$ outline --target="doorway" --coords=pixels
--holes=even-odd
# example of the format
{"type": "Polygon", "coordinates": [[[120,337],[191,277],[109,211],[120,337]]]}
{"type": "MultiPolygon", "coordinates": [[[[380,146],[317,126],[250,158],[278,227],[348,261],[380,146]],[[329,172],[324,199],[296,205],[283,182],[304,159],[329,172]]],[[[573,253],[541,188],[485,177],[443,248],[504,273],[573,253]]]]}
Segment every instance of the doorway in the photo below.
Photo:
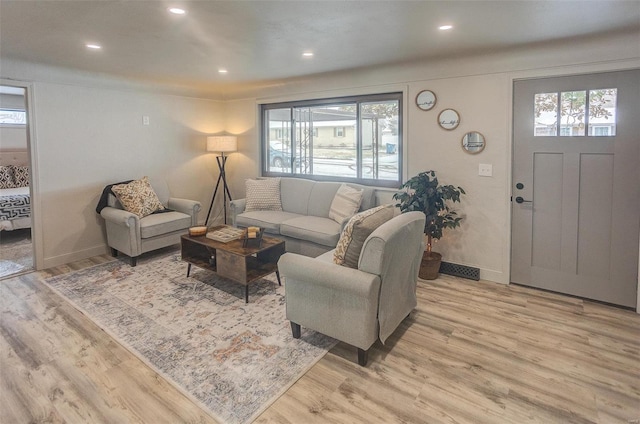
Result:
{"type": "Polygon", "coordinates": [[[29,143],[27,92],[25,87],[5,85],[0,85],[0,278],[6,277],[30,271],[35,268],[34,251],[32,240],[32,213],[31,167],[29,143]]]}
{"type": "Polygon", "coordinates": [[[516,81],[514,93],[511,282],[628,307],[636,307],[636,298],[640,225],[640,108],[640,70],[635,70],[516,81]]]}

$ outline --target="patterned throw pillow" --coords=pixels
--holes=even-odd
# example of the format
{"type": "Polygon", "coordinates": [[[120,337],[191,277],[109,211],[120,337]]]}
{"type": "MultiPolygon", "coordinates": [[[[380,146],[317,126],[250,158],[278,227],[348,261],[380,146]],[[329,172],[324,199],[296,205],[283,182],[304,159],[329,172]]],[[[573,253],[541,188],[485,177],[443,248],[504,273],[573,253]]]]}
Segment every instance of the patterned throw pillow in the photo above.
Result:
{"type": "Polygon", "coordinates": [[[25,187],[29,186],[29,166],[13,166],[15,186],[18,187],[25,187]]]}
{"type": "Polygon", "coordinates": [[[263,210],[278,211],[282,211],[282,208],[280,192],[280,178],[267,178],[269,179],[256,180],[246,179],[246,202],[245,211],[258,211],[263,210]]]}
{"type": "Polygon", "coordinates": [[[393,205],[389,204],[369,209],[359,213],[353,216],[346,225],[342,232],[334,253],[333,261],[337,264],[353,268],[357,268],[361,251],[365,241],[370,234],[381,225],[392,218],[394,214],[393,205]]]}
{"type": "Polygon", "coordinates": [[[0,166],[0,189],[15,188],[14,175],[12,166],[0,166]]]}
{"type": "Polygon", "coordinates": [[[336,193],[330,207],[329,217],[340,224],[354,215],[360,207],[363,195],[363,190],[358,190],[343,183],[336,193]]]}
{"type": "Polygon", "coordinates": [[[133,213],[142,218],[158,210],[164,210],[164,207],[149,182],[146,176],[139,180],[135,180],[127,184],[114,185],[111,189],[126,211],[133,213]]]}

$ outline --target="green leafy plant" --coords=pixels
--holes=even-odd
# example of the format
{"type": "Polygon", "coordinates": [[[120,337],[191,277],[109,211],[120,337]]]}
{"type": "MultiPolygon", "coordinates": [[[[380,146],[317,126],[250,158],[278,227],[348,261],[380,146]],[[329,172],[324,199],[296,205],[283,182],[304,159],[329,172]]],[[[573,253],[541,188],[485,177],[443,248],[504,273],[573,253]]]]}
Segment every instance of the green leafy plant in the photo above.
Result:
{"type": "Polygon", "coordinates": [[[449,207],[448,202],[460,202],[460,194],[466,194],[462,188],[451,185],[440,185],[435,172],[431,171],[422,172],[405,182],[402,187],[403,190],[394,194],[393,199],[399,201],[395,206],[399,207],[401,212],[418,211],[423,212],[426,216],[424,232],[427,236],[427,256],[431,255],[433,239],[441,239],[444,228],[457,228],[463,218],[457,215],[456,211],[449,207]]]}

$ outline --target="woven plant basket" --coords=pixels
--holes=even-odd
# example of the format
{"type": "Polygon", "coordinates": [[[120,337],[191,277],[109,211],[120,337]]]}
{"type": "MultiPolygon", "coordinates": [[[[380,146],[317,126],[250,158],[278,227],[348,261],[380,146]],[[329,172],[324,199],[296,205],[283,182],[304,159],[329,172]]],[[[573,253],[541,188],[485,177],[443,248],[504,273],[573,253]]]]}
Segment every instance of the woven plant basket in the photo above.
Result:
{"type": "Polygon", "coordinates": [[[425,250],[421,263],[419,273],[419,278],[426,280],[433,280],[437,278],[439,274],[439,270],[441,263],[442,255],[436,252],[431,252],[431,256],[427,256],[427,252],[425,250]]]}

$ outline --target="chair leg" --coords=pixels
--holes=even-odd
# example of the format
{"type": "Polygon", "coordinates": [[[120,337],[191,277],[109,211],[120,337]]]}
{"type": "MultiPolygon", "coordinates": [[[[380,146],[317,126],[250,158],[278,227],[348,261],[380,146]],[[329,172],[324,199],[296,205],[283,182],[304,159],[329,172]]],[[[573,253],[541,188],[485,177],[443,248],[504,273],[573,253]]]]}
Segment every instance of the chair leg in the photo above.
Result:
{"type": "Polygon", "coordinates": [[[131,263],[131,267],[135,267],[137,264],[137,257],[131,257],[130,259],[131,263]]]}
{"type": "Polygon", "coordinates": [[[117,257],[118,255],[118,251],[114,248],[109,249],[111,250],[111,256],[113,257],[117,257]]]}
{"type": "Polygon", "coordinates": [[[368,361],[368,350],[364,350],[360,348],[357,349],[358,353],[358,365],[365,367],[368,361]]]}
{"type": "Polygon", "coordinates": [[[293,338],[298,339],[301,337],[301,328],[299,324],[292,322],[290,322],[292,333],[293,338]]]}

